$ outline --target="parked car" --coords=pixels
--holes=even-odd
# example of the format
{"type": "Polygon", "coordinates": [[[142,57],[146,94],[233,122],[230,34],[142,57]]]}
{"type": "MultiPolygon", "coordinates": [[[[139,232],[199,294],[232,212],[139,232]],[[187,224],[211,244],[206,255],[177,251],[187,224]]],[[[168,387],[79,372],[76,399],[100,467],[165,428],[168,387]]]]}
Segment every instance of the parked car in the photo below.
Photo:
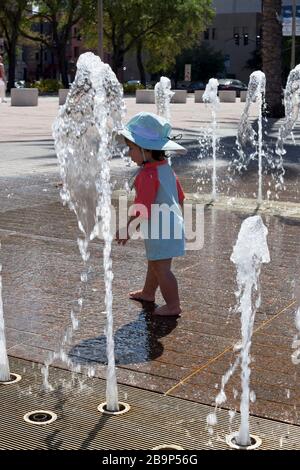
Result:
{"type": "Polygon", "coordinates": [[[238,97],[240,97],[240,92],[243,91],[247,91],[247,85],[245,85],[242,81],[234,79],[219,79],[218,81],[219,83],[218,90],[227,90],[236,91],[237,98],[238,97]]]}
{"type": "Polygon", "coordinates": [[[126,83],[126,85],[137,85],[141,84],[141,81],[139,80],[128,80],[126,83]]]}
{"type": "Polygon", "coordinates": [[[205,86],[206,87],[204,83],[200,81],[195,81],[197,82],[191,82],[188,87],[187,90],[189,93],[193,93],[197,90],[205,90],[205,86]]]}
{"type": "Polygon", "coordinates": [[[189,85],[190,85],[191,82],[189,81],[178,81],[175,88],[178,90],[187,90],[189,85]]]}

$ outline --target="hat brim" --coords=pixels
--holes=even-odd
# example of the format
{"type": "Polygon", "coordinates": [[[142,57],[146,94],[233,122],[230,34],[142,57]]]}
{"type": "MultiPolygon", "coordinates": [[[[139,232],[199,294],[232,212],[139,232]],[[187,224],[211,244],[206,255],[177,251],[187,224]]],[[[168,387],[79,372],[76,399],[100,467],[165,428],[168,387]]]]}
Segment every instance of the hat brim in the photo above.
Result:
{"type": "Polygon", "coordinates": [[[155,139],[157,140],[146,139],[132,133],[128,129],[123,129],[118,131],[118,133],[127,139],[139,146],[145,149],[152,150],[158,150],[174,152],[180,154],[186,154],[187,150],[184,147],[169,139],[155,139]]]}

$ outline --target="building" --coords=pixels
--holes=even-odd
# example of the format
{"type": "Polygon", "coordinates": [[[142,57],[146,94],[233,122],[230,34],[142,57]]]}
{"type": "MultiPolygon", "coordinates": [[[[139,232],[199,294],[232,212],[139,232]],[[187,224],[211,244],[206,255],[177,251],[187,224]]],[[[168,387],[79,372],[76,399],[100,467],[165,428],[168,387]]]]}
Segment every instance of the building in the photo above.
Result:
{"type": "MultiPolygon", "coordinates": [[[[213,49],[221,51],[225,58],[225,62],[226,76],[239,79],[245,82],[249,80],[249,74],[253,71],[246,67],[248,60],[252,58],[255,50],[260,49],[262,38],[262,0],[213,0],[213,6],[217,12],[213,22],[203,35],[202,40],[210,45],[213,49]]],[[[292,5],[292,0],[282,0],[283,7],[292,5]]],[[[296,5],[300,7],[300,0],[296,0],[296,5]]]]}
{"type": "Polygon", "coordinates": [[[226,76],[247,82],[251,71],[247,67],[247,61],[252,57],[255,50],[260,47],[261,39],[261,25],[262,21],[261,4],[261,0],[213,0],[213,6],[216,11],[216,15],[211,25],[203,34],[203,42],[208,43],[214,50],[222,52],[225,58],[225,62],[226,76]]]}

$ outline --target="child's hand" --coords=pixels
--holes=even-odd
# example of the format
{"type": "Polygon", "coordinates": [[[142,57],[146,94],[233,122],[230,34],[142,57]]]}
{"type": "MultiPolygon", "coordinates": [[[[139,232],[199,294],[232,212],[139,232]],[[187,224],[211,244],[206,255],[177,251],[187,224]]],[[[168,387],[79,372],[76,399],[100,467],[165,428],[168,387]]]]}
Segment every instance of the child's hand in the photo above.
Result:
{"type": "Polygon", "coordinates": [[[117,230],[115,237],[117,241],[118,244],[125,245],[129,239],[130,238],[128,233],[128,229],[127,232],[126,238],[120,238],[120,232],[121,231],[117,230]]]}

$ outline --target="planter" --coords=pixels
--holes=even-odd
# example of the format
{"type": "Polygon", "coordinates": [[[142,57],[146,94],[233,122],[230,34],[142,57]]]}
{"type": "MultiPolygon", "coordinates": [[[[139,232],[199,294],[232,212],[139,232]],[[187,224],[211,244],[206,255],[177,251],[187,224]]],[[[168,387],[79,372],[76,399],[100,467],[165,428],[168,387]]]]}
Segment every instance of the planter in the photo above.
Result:
{"type": "Polygon", "coordinates": [[[149,103],[154,104],[155,102],[154,90],[136,90],[136,103],[149,103]]]}
{"type": "Polygon", "coordinates": [[[240,100],[241,102],[245,102],[246,101],[247,91],[241,91],[240,94],[240,100]]]}
{"type": "Polygon", "coordinates": [[[32,88],[12,88],[11,91],[11,106],[37,106],[38,104],[38,89],[32,88]]]}
{"type": "Polygon", "coordinates": [[[196,90],[194,93],[195,103],[202,103],[203,101],[203,95],[205,90],[196,90]]]}
{"type": "Polygon", "coordinates": [[[66,101],[67,96],[70,90],[71,89],[59,89],[59,105],[64,105],[66,101]]]}
{"type": "Polygon", "coordinates": [[[220,90],[219,93],[220,102],[235,103],[236,101],[236,91],[224,90],[220,90]]]}
{"type": "Polygon", "coordinates": [[[187,91],[185,90],[173,90],[174,94],[171,100],[171,103],[186,103],[187,97],[187,91]]]}

